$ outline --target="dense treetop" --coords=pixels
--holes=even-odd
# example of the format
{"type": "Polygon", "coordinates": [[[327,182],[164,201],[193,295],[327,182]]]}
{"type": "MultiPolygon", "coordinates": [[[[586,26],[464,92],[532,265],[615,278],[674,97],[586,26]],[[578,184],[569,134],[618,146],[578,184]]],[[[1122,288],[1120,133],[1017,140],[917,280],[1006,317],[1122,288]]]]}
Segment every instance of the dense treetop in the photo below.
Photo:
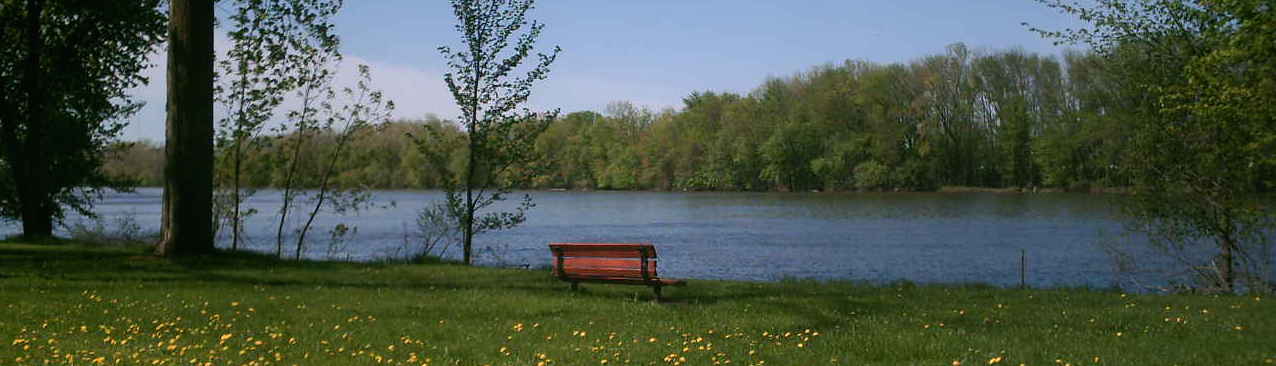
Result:
{"type": "MultiPolygon", "coordinates": [[[[558,118],[534,144],[548,169],[539,172],[528,188],[763,191],[847,190],[928,190],[947,185],[1022,188],[1048,187],[1085,190],[1091,187],[1118,187],[1126,184],[1118,173],[1124,141],[1129,138],[1124,107],[1103,58],[1091,53],[1071,51],[1057,57],[1016,50],[975,51],[956,43],[943,52],[905,63],[883,64],[860,61],[823,65],[787,77],[770,79],[748,94],[691,92],[680,109],[655,111],[616,101],[602,112],[580,111],[558,118]]],[[[364,133],[353,144],[354,158],[344,162],[336,183],[389,189],[441,187],[443,180],[407,136],[433,136],[429,147],[446,156],[452,170],[463,167],[464,135],[454,122],[431,116],[418,120],[401,120],[364,133]],[[425,134],[426,128],[443,133],[425,134]]],[[[279,186],[283,166],[271,151],[296,136],[266,136],[264,146],[250,153],[247,181],[256,186],[279,186]]],[[[158,179],[155,144],[141,143],[117,155],[107,170],[153,183],[158,179]]],[[[328,144],[320,143],[306,153],[319,154],[328,144]]]]}

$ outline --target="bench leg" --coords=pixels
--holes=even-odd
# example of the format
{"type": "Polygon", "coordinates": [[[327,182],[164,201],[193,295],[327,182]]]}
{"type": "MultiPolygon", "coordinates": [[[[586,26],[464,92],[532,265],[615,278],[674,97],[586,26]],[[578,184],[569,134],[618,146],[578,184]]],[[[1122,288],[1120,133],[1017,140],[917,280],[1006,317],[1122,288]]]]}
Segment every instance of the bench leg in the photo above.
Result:
{"type": "Polygon", "coordinates": [[[662,300],[662,293],[661,291],[662,287],[660,286],[653,286],[653,288],[656,298],[657,302],[662,300]]]}
{"type": "Polygon", "coordinates": [[[573,282],[570,282],[571,286],[571,290],[574,291],[578,290],[578,282],[573,282]]]}

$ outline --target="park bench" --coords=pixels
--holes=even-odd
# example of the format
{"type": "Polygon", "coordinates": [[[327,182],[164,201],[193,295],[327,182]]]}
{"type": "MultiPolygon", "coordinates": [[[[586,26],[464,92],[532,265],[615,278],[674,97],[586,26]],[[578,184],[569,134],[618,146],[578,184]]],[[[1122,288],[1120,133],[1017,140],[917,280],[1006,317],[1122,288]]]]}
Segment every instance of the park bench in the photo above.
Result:
{"type": "Polygon", "coordinates": [[[581,282],[641,285],[652,287],[657,300],[661,300],[661,287],[666,286],[683,286],[687,283],[683,280],[665,279],[659,278],[657,272],[657,258],[655,247],[648,243],[621,243],[617,244],[591,243],[550,243],[549,248],[554,255],[553,274],[561,280],[570,282],[572,290],[576,290],[581,282]]]}

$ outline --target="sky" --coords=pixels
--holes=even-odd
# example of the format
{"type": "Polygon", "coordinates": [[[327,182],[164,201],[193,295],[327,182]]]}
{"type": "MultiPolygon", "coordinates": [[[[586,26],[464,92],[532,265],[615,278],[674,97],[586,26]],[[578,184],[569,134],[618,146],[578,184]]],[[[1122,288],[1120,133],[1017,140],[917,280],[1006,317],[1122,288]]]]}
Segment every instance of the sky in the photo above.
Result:
{"type": "MultiPolygon", "coordinates": [[[[556,45],[563,49],[548,78],[536,85],[529,106],[535,110],[561,108],[563,112],[587,110],[602,111],[610,101],[626,101],[651,109],[680,108],[682,98],[694,91],[748,93],[770,77],[785,77],[820,65],[853,59],[883,63],[904,62],[943,52],[946,45],[961,41],[975,51],[1017,48],[1042,54],[1059,55],[1064,48],[1028,30],[1022,23],[1046,29],[1077,28],[1082,23],[1032,0],[842,0],[838,1],[792,0],[539,0],[527,18],[546,24],[537,49],[547,51],[556,45]]],[[[446,65],[436,47],[460,44],[449,3],[441,0],[347,0],[340,14],[334,19],[345,57],[338,83],[354,81],[355,64],[368,64],[372,70],[373,84],[396,103],[395,118],[418,118],[431,114],[454,119],[458,112],[442,80],[446,65]]],[[[131,92],[147,104],[123,132],[124,140],[164,140],[164,55],[157,53],[150,58],[157,66],[145,71],[152,83],[131,92]]],[[[228,1],[218,5],[219,17],[229,13],[228,1]]],[[[220,53],[228,44],[223,35],[216,43],[220,53]]]]}

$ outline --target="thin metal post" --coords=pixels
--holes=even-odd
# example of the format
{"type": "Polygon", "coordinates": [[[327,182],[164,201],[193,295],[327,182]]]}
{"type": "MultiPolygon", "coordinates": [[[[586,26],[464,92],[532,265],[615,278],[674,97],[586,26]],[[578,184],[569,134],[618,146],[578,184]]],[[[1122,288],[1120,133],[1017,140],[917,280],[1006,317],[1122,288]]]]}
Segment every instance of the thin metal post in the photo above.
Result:
{"type": "Polygon", "coordinates": [[[1020,289],[1026,288],[1026,250],[1021,248],[1020,269],[1020,289]]]}

